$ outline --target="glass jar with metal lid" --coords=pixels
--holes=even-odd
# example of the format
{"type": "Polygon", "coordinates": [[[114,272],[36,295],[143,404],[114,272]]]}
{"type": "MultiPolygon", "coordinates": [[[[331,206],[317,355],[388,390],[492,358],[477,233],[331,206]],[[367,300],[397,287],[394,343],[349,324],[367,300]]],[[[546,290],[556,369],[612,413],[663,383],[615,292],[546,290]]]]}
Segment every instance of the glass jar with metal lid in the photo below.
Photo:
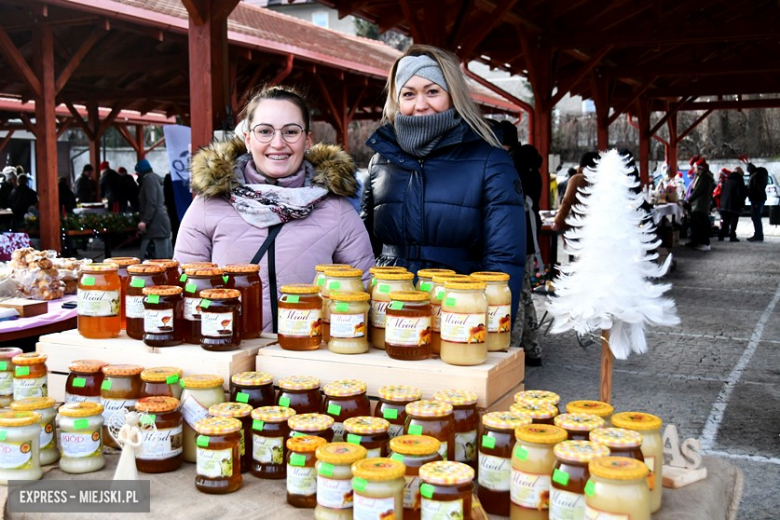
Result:
{"type": "Polygon", "coordinates": [[[204,350],[213,351],[226,351],[239,349],[242,337],[240,336],[241,322],[241,303],[240,299],[241,293],[236,289],[207,289],[200,292],[201,300],[198,306],[201,317],[201,332],[200,345],[204,350]]]}
{"type": "Polygon", "coordinates": [[[315,508],[317,504],[316,497],[317,489],[316,450],[328,443],[322,437],[304,436],[290,438],[286,442],[288,451],[286,484],[288,504],[298,508],[315,508]]]}
{"type": "Polygon", "coordinates": [[[364,292],[330,292],[330,338],[328,342],[328,349],[333,352],[341,354],[358,354],[367,352],[369,348],[368,335],[368,317],[370,296],[364,292]]]}
{"type": "Polygon", "coordinates": [[[198,434],[196,447],[196,472],[195,485],[199,491],[209,494],[225,494],[237,491],[242,484],[240,446],[242,424],[238,419],[223,417],[208,417],[197,422],[194,429],[198,434]]]}
{"type": "Polygon", "coordinates": [[[187,281],[189,277],[185,270],[200,269],[218,268],[218,264],[211,262],[191,262],[180,265],[181,274],[177,281],[183,288],[187,281]]]}
{"type": "Polygon", "coordinates": [[[532,419],[529,415],[521,413],[500,411],[486,413],[482,418],[484,432],[480,440],[479,449],[478,495],[481,503],[486,512],[497,515],[510,516],[510,498],[511,464],[512,450],[515,443],[514,431],[521,426],[531,424],[532,419]]]}
{"type": "Polygon", "coordinates": [[[143,289],[146,287],[166,285],[167,279],[164,266],[157,264],[137,264],[126,267],[130,278],[123,301],[123,307],[126,318],[126,332],[129,337],[140,340],[144,338],[144,301],[143,289]]]}
{"type": "Polygon", "coordinates": [[[403,385],[389,385],[378,388],[379,401],[375,410],[375,416],[383,418],[391,424],[388,432],[391,439],[403,434],[404,427],[406,416],[406,405],[412,402],[419,401],[422,397],[422,392],[419,388],[403,385]]]}
{"type": "Polygon", "coordinates": [[[567,403],[566,408],[566,413],[576,413],[596,415],[602,418],[607,426],[611,425],[610,419],[614,411],[614,407],[607,403],[599,401],[587,400],[580,400],[567,403]]]}
{"type": "Polygon", "coordinates": [[[321,287],[325,284],[325,276],[324,272],[327,270],[336,269],[352,269],[352,266],[348,264],[316,264],[315,267],[315,276],[312,284],[321,287]]]}
{"type": "Polygon", "coordinates": [[[364,382],[356,380],[340,380],[326,384],[323,389],[324,397],[322,407],[322,412],[334,418],[334,441],[339,442],[344,440],[344,430],[343,421],[349,418],[360,416],[369,416],[371,411],[370,401],[367,396],[367,386],[364,382]]]}
{"type": "Polygon", "coordinates": [[[527,401],[517,402],[510,406],[510,411],[520,413],[524,413],[531,416],[534,424],[543,424],[554,425],[554,419],[558,413],[558,409],[547,402],[541,401],[527,401]]]}
{"type": "Polygon", "coordinates": [[[211,417],[231,417],[240,421],[242,425],[240,445],[241,465],[241,473],[249,472],[252,464],[252,455],[250,443],[252,434],[252,422],[251,413],[253,409],[249,404],[230,402],[225,402],[210,406],[208,412],[211,417]]]}
{"type": "Polygon", "coordinates": [[[430,346],[431,340],[431,307],[428,293],[420,291],[394,291],[389,294],[390,303],[386,309],[385,340],[385,350],[390,358],[404,360],[417,360],[428,359],[431,354],[430,346]]]}
{"type": "Polygon", "coordinates": [[[516,443],[513,451],[510,487],[510,518],[514,520],[547,520],[549,509],[549,498],[551,477],[556,461],[553,449],[555,444],[566,440],[566,431],[556,426],[545,424],[532,424],[521,426],[515,430],[516,443]]]}
{"type": "Polygon", "coordinates": [[[472,466],[476,466],[478,449],[477,438],[477,431],[479,427],[479,414],[476,408],[478,397],[476,393],[469,391],[449,389],[437,391],[432,397],[436,401],[447,403],[453,406],[453,412],[455,439],[455,461],[465,463],[472,466]]]}
{"type": "Polygon", "coordinates": [[[257,408],[252,411],[252,459],[251,472],[255,477],[270,479],[281,479],[286,477],[286,463],[287,453],[286,442],[290,437],[290,428],[287,421],[296,414],[295,409],[276,406],[266,406],[257,408]]]}
{"type": "Polygon", "coordinates": [[[514,402],[518,403],[526,401],[535,402],[539,401],[546,402],[558,408],[558,413],[560,413],[560,409],[558,405],[560,401],[560,396],[554,392],[542,390],[525,390],[516,393],[514,396],[514,402]]]}
{"type": "Polygon", "coordinates": [[[604,420],[597,416],[589,414],[562,414],[554,417],[554,424],[567,430],[568,440],[573,441],[588,441],[590,432],[594,430],[605,426],[604,420]]]}
{"type": "Polygon", "coordinates": [[[591,460],[609,455],[609,449],[604,446],[588,441],[564,441],[554,446],[554,453],[557,460],[551,476],[551,484],[549,504],[549,514],[551,520],[580,518],[584,519],[585,505],[584,488],[590,476],[588,465],[591,460]]]}
{"type": "Polygon", "coordinates": [[[259,337],[262,330],[262,317],[263,313],[262,304],[262,283],[259,273],[259,264],[232,264],[223,267],[227,279],[226,288],[239,290],[241,294],[240,300],[241,304],[241,338],[245,340],[259,337]]]}
{"type": "Polygon", "coordinates": [[[488,301],[488,312],[487,343],[488,351],[504,351],[508,349],[511,339],[512,317],[514,313],[512,307],[512,295],[509,286],[510,275],[500,272],[481,271],[469,274],[471,277],[486,284],[485,294],[488,301]]]}
{"type": "Polygon", "coordinates": [[[432,268],[430,269],[421,269],[417,271],[417,282],[415,285],[416,290],[425,292],[429,294],[432,292],[434,287],[433,282],[433,277],[437,275],[447,275],[456,274],[455,270],[447,269],[432,268]]]}
{"type": "Polygon", "coordinates": [[[143,340],[145,344],[154,347],[163,347],[180,345],[184,340],[187,329],[186,322],[183,317],[184,304],[182,297],[182,289],[177,286],[164,285],[145,287],[141,290],[144,295],[144,331],[143,340]]]}
{"type": "Polygon", "coordinates": [[[147,473],[159,473],[173,471],[181,467],[181,460],[183,437],[183,419],[179,409],[180,401],[174,397],[158,396],[140,398],[136,404],[136,410],[141,414],[140,418],[142,441],[140,451],[136,453],[136,466],[139,471],[147,473]]]}
{"type": "Polygon", "coordinates": [[[101,339],[110,338],[118,336],[121,329],[121,284],[118,274],[118,268],[117,264],[101,263],[82,265],[77,291],[78,329],[80,334],[86,338],[101,339]]]}
{"type": "Polygon", "coordinates": [[[426,464],[420,468],[419,473],[420,477],[423,482],[420,487],[422,516],[426,518],[457,518],[470,519],[472,507],[473,481],[475,474],[474,469],[465,464],[452,461],[439,461],[426,464]]]}
{"type": "Polygon", "coordinates": [[[591,431],[589,437],[590,441],[603,445],[609,448],[612,456],[626,457],[638,460],[644,463],[644,457],[641,450],[642,439],[642,435],[635,431],[619,428],[601,428],[591,431]]]}
{"type": "Polygon", "coordinates": [[[248,404],[253,408],[274,405],[275,399],[275,394],[273,386],[273,376],[265,372],[243,372],[231,375],[230,392],[229,400],[235,402],[248,404]]]}
{"type": "Polygon", "coordinates": [[[320,392],[320,379],[309,376],[289,376],[278,380],[279,390],[276,402],[277,406],[289,407],[295,410],[297,414],[310,413],[319,413],[321,408],[322,398],[320,392]]]}
{"type": "Polygon", "coordinates": [[[439,452],[441,443],[435,438],[425,435],[401,435],[390,440],[389,446],[391,453],[390,458],[405,464],[405,482],[403,502],[405,520],[420,520],[421,501],[420,488],[421,480],[419,476],[419,469],[426,463],[443,460],[439,452]]]}
{"type": "Polygon", "coordinates": [[[14,367],[12,362],[12,358],[23,353],[22,349],[14,347],[2,347],[0,350],[0,406],[8,406],[13,400],[13,379],[14,367]]]}
{"type": "Polygon", "coordinates": [[[59,460],[60,454],[56,440],[56,424],[55,422],[57,413],[55,405],[56,403],[54,397],[42,397],[38,398],[27,398],[11,403],[11,409],[16,412],[36,412],[40,418],[39,422],[40,428],[39,444],[40,464],[41,466],[53,464],[59,460]]]}
{"type": "Polygon", "coordinates": [[[225,394],[223,388],[224,380],[221,376],[208,374],[183,376],[180,380],[180,384],[183,389],[181,396],[181,410],[185,423],[183,427],[183,448],[182,459],[187,462],[196,462],[196,433],[194,427],[197,422],[208,417],[208,407],[225,401],[225,394]]]}
{"type": "Polygon", "coordinates": [[[387,308],[390,303],[390,292],[413,291],[414,289],[413,283],[414,275],[406,271],[380,271],[375,273],[374,284],[371,291],[371,307],[370,318],[371,322],[370,331],[371,344],[376,348],[385,349],[386,317],[387,308]]]}
{"type": "Polygon", "coordinates": [[[362,279],[363,273],[362,269],[353,269],[337,268],[324,270],[325,282],[320,288],[320,293],[322,301],[323,341],[328,342],[330,339],[330,308],[331,300],[330,296],[332,292],[362,292],[364,287],[362,279]]]}
{"type": "Polygon", "coordinates": [[[366,458],[366,449],[358,445],[347,443],[330,443],[318,448],[315,453],[317,461],[315,465],[317,472],[317,505],[315,511],[315,520],[349,520],[353,519],[352,510],[352,476],[351,465],[359,460],[366,458]]]}
{"type": "Polygon", "coordinates": [[[121,328],[126,329],[126,306],[125,299],[130,279],[129,271],[128,270],[130,266],[141,264],[141,259],[134,257],[113,257],[105,259],[105,263],[115,264],[118,268],[117,271],[120,281],[120,310],[121,328]]]}
{"type": "Polygon", "coordinates": [[[376,275],[379,273],[404,273],[409,272],[407,268],[399,266],[374,266],[369,269],[369,280],[366,286],[366,291],[370,294],[376,284],[376,275]]]}
{"type": "Polygon", "coordinates": [[[432,281],[433,287],[430,294],[430,301],[432,308],[432,341],[431,345],[433,354],[440,354],[441,350],[441,309],[442,303],[446,295],[446,291],[444,285],[447,280],[462,281],[466,281],[473,280],[470,276],[457,274],[437,274],[432,277],[432,281]]]}
{"type": "Polygon", "coordinates": [[[184,264],[183,280],[179,285],[184,289],[184,313],[185,327],[184,342],[192,344],[200,344],[201,336],[201,317],[199,305],[202,299],[200,292],[207,289],[223,288],[225,284],[223,278],[224,272],[221,268],[202,266],[190,267],[190,264],[184,264]]]}
{"type": "Polygon", "coordinates": [[[455,445],[453,408],[450,404],[432,400],[421,400],[407,404],[406,409],[407,416],[403,434],[410,435],[428,435],[440,441],[440,454],[443,460],[455,460],[455,445]]]}
{"type": "Polygon", "coordinates": [[[300,284],[291,284],[280,287],[281,296],[278,301],[278,341],[281,348],[288,350],[302,351],[317,350],[322,342],[322,300],[319,294],[319,287],[314,285],[300,284]]]}
{"type": "Polygon", "coordinates": [[[141,396],[142,398],[154,396],[159,396],[180,398],[182,389],[179,383],[182,375],[182,369],[175,367],[156,367],[145,369],[140,375],[142,381],[141,396]]]}
{"type": "Polygon", "coordinates": [[[14,366],[13,383],[13,397],[14,401],[32,397],[46,397],[48,394],[48,369],[46,363],[48,357],[45,353],[31,352],[16,355],[11,359],[14,366]]]}
{"type": "Polygon", "coordinates": [[[104,381],[101,385],[101,398],[100,402],[103,407],[104,426],[103,441],[105,445],[116,448],[121,448],[109,434],[108,425],[113,424],[119,425],[124,424],[124,413],[135,410],[136,401],[141,397],[141,389],[142,383],[140,377],[143,367],[136,365],[122,364],[103,366],[104,381]]]}
{"type": "Polygon", "coordinates": [[[486,283],[475,281],[445,281],[446,296],[442,302],[441,315],[441,359],[448,364],[461,365],[477,365],[487,361],[487,321],[488,303],[485,293],[486,283]]]}
{"type": "Polygon", "coordinates": [[[102,370],[108,363],[98,360],[77,360],[70,363],[69,368],[69,374],[66,381],[65,392],[65,402],[81,402],[85,401],[100,402],[100,395],[101,387],[104,377],[102,370]]]}
{"type": "Polygon", "coordinates": [[[650,491],[651,514],[659,510],[662,503],[662,470],[664,457],[663,452],[663,442],[661,433],[662,421],[658,416],[641,412],[622,412],[612,415],[612,424],[616,427],[639,432],[642,437],[641,451],[649,471],[648,478],[648,483],[650,491]]]}
{"type": "Polygon", "coordinates": [[[297,414],[289,418],[288,421],[291,436],[304,435],[320,437],[324,439],[328,442],[334,442],[334,419],[330,416],[318,413],[308,413],[306,414],[297,414]]]}
{"type": "Polygon", "coordinates": [[[61,405],[58,410],[57,422],[59,426],[58,435],[58,443],[61,453],[59,467],[63,472],[75,474],[86,473],[98,471],[105,466],[105,459],[103,453],[103,407],[100,403],[88,402],[74,402],[61,405]]]}
{"type": "Polygon", "coordinates": [[[151,259],[143,261],[143,264],[150,265],[161,265],[165,270],[166,281],[163,284],[170,285],[177,285],[180,281],[181,273],[179,269],[179,261],[172,259],[151,259]]]}
{"type": "Polygon", "coordinates": [[[7,485],[9,480],[40,480],[43,474],[41,467],[39,442],[41,428],[40,423],[41,417],[39,413],[32,411],[8,411],[0,413],[0,484],[7,485]]]}
{"type": "Polygon", "coordinates": [[[405,482],[405,468],[403,464],[395,460],[384,458],[361,459],[352,465],[353,477],[352,481],[354,518],[382,518],[390,515],[394,518],[403,518],[403,497],[405,482]]]}
{"type": "Polygon", "coordinates": [[[367,453],[366,458],[387,457],[388,453],[389,436],[388,433],[390,423],[384,419],[368,416],[358,416],[344,420],[344,434],[345,440],[349,443],[361,445],[367,449],[367,453]]]}
{"type": "Polygon", "coordinates": [[[647,466],[639,461],[623,457],[604,457],[595,459],[589,462],[590,479],[585,486],[585,518],[615,518],[637,520],[651,520],[650,508],[649,490],[646,484],[646,479],[648,472],[647,466]]]}

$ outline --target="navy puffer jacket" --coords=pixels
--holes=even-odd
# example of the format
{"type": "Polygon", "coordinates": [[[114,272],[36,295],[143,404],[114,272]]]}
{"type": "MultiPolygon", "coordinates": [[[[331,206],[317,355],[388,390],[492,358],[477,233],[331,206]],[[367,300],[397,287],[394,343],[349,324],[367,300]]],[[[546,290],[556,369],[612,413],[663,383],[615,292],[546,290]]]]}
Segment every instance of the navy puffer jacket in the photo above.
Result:
{"type": "Polygon", "coordinates": [[[415,273],[421,268],[449,268],[464,274],[479,271],[500,271],[509,274],[513,300],[513,310],[517,308],[522,287],[526,250],[524,199],[522,186],[509,155],[501,148],[491,147],[464,123],[449,132],[426,158],[416,158],[399,148],[392,125],[381,126],[366,143],[377,152],[369,164],[369,181],[365,184],[361,214],[367,227],[377,259],[377,265],[401,265],[415,273]]]}

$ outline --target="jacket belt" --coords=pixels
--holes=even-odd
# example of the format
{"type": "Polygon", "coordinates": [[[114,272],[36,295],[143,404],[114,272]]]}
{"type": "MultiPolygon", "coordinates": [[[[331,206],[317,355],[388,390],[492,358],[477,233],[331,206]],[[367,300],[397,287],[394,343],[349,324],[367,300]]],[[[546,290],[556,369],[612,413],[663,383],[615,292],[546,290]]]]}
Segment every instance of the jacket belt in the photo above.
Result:
{"type": "Polygon", "coordinates": [[[404,258],[408,260],[425,260],[448,264],[455,262],[466,262],[473,261],[466,249],[460,248],[437,247],[433,246],[403,245],[393,245],[383,244],[382,249],[382,255],[384,256],[404,258]]]}

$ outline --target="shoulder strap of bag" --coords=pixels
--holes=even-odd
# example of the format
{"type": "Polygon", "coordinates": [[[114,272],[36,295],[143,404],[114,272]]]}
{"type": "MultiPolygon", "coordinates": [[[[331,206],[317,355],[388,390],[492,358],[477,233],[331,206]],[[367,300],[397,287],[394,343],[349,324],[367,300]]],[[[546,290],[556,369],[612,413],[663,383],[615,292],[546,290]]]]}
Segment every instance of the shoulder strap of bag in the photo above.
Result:
{"type": "Polygon", "coordinates": [[[273,332],[277,333],[277,304],[277,291],[274,242],[284,223],[279,223],[268,228],[268,234],[265,240],[253,258],[251,263],[258,264],[267,251],[268,253],[268,269],[269,291],[271,307],[273,332]]]}

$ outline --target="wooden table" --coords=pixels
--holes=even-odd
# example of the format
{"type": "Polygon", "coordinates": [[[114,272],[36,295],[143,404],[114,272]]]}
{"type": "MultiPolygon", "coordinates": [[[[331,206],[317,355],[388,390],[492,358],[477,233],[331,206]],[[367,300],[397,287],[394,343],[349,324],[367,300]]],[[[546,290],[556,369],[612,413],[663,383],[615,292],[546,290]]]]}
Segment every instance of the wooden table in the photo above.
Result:
{"type": "Polygon", "coordinates": [[[77,309],[63,309],[61,304],[76,300],[75,294],[55,300],[49,301],[49,312],[44,314],[28,318],[19,318],[15,320],[0,322],[0,341],[11,341],[69,330],[77,328],[77,309]]]}

